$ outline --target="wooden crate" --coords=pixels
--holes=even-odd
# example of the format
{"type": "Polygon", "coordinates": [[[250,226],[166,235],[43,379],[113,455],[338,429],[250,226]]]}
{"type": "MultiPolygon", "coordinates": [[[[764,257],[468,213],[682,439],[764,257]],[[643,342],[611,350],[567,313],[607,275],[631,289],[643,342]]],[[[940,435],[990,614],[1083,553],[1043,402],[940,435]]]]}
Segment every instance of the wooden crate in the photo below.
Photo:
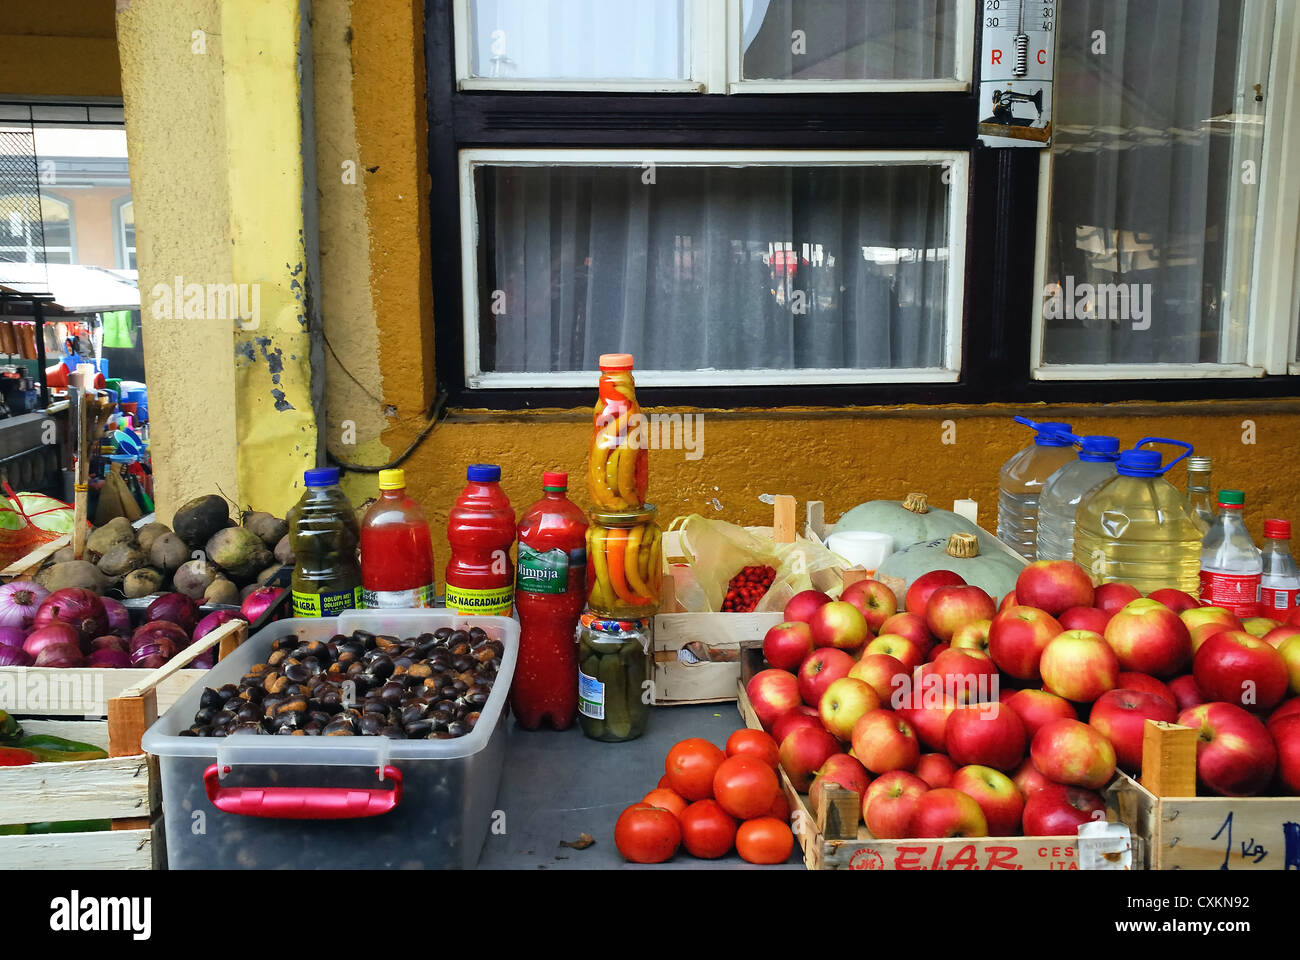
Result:
{"type": "Polygon", "coordinates": [[[113,820],[111,831],[40,835],[0,836],[0,869],[154,869],[165,866],[165,847],[160,805],[161,789],[156,760],[141,753],[140,740],[145,730],[158,716],[163,688],[171,691],[169,705],[182,691],[176,685],[204,675],[205,671],[182,669],[191,659],[215,644],[225,655],[247,637],[247,624],[236,619],[220,627],[155,671],[103,671],[146,675],[130,686],[119,686],[106,704],[107,720],[28,719],[15,714],[26,733],[59,736],[103,747],[110,755],[107,759],[0,768],[0,824],[99,819],[113,820]]]}
{"type": "Polygon", "coordinates": [[[1190,728],[1148,720],[1143,743],[1143,774],[1141,783],[1129,780],[1115,789],[1119,816],[1134,834],[1146,838],[1151,869],[1266,870],[1300,870],[1300,797],[1225,798],[1196,796],[1196,732],[1190,728]]]}

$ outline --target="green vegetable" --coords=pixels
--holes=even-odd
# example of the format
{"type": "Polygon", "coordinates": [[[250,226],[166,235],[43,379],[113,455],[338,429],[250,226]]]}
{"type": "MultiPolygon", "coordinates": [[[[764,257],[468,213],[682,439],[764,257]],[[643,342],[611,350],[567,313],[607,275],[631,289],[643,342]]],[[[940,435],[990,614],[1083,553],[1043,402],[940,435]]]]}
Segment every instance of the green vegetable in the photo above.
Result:
{"type": "Polygon", "coordinates": [[[22,729],[16,719],[4,711],[0,709],[0,745],[11,745],[22,737],[22,729]]]}
{"type": "Polygon", "coordinates": [[[598,679],[605,685],[604,694],[605,725],[608,735],[624,740],[630,736],[632,727],[632,718],[628,703],[628,680],[626,667],[620,656],[615,652],[601,656],[598,679]]]}
{"type": "Polygon", "coordinates": [[[0,825],[0,836],[22,835],[27,833],[28,829],[27,824],[11,824],[9,825],[0,825]]]}
{"type": "Polygon", "coordinates": [[[103,759],[107,758],[107,752],[96,746],[49,735],[33,735],[23,737],[18,741],[17,746],[34,754],[39,762],[64,762],[103,759]]]}
{"type": "Polygon", "coordinates": [[[26,834],[58,834],[67,833],[98,832],[111,830],[111,819],[99,819],[97,820],[86,820],[33,823],[26,825],[26,834]]]}
{"type": "Polygon", "coordinates": [[[0,767],[29,765],[38,761],[37,756],[31,751],[15,747],[0,747],[0,767]]]}

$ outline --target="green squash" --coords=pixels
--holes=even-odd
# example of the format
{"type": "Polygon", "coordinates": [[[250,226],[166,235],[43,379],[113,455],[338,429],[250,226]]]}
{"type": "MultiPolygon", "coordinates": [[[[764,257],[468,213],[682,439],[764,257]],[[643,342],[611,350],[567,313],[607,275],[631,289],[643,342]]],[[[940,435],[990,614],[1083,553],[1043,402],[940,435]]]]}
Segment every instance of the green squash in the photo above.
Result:
{"type": "Polygon", "coordinates": [[[858,505],[844,514],[831,530],[831,534],[849,531],[866,531],[888,534],[893,538],[895,551],[901,551],[915,544],[947,539],[952,533],[967,533],[977,536],[983,549],[992,553],[991,535],[967,519],[951,511],[929,506],[926,495],[921,493],[910,493],[904,501],[877,500],[858,505]]]}
{"type": "Polygon", "coordinates": [[[907,589],[917,577],[935,570],[947,570],[957,573],[969,584],[979,586],[997,602],[1014,588],[1020,572],[1026,565],[1026,561],[998,547],[982,551],[980,540],[968,535],[957,534],[950,537],[912,545],[889,556],[877,571],[877,577],[889,576],[902,579],[907,589]]]}

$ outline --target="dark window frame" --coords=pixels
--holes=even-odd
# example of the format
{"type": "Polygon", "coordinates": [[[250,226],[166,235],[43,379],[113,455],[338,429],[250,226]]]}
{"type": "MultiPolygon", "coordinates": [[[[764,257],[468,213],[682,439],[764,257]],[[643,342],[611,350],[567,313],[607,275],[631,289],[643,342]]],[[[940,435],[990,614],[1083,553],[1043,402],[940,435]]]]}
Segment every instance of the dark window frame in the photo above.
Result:
{"type": "Polygon", "coordinates": [[[508,410],[589,405],[591,391],[579,388],[470,389],[464,369],[463,301],[458,156],[461,149],[476,147],[582,148],[947,149],[970,151],[970,170],[960,378],[955,382],[639,388],[639,397],[647,406],[754,407],[1017,403],[1091,403],[1258,399],[1300,395],[1300,377],[1035,380],[1030,364],[1040,150],[983,148],[976,139],[980,50],[976,35],[971,90],[958,92],[738,94],[461,91],[457,88],[452,0],[424,0],[430,206],[436,376],[451,406],[508,410]]]}

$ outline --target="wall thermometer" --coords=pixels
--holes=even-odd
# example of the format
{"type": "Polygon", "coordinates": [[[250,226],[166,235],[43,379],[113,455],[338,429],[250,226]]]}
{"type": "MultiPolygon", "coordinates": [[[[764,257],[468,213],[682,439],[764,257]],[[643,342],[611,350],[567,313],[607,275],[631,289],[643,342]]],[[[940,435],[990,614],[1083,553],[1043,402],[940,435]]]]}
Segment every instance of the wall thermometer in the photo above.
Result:
{"type": "Polygon", "coordinates": [[[1050,144],[1052,127],[1052,94],[1057,26],[1057,0],[979,0],[982,35],[978,134],[984,145],[998,147],[1044,147],[1050,144]]]}

